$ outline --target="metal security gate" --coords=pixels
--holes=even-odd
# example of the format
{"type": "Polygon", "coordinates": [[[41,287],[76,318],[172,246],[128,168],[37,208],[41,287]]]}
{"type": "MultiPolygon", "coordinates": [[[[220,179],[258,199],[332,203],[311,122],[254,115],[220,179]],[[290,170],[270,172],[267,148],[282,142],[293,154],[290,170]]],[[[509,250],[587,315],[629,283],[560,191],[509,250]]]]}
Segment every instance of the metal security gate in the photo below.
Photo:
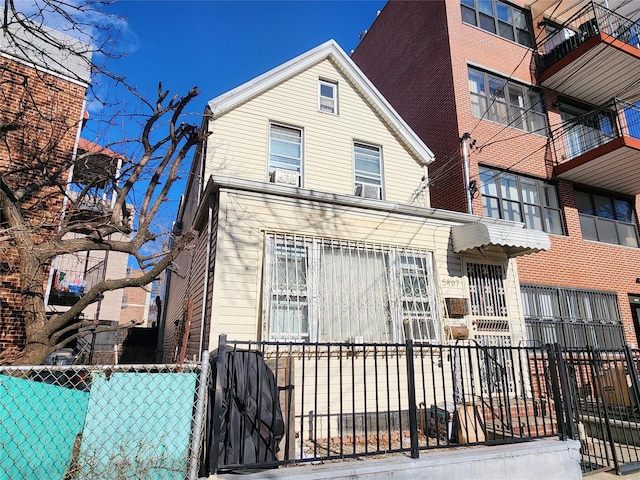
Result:
{"type": "Polygon", "coordinates": [[[571,349],[555,345],[550,347],[550,378],[554,392],[555,408],[558,415],[559,430],[562,437],[578,439],[581,443],[582,469],[586,473],[614,468],[619,475],[640,470],[640,394],[637,369],[638,355],[628,347],[614,350],[571,349]]]}

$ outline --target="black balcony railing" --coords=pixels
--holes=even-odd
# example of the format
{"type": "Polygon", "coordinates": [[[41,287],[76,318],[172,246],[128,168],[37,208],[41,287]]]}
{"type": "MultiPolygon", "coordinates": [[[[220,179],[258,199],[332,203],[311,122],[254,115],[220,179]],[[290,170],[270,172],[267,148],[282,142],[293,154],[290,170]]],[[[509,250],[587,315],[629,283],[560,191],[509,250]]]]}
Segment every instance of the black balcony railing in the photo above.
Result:
{"type": "Polygon", "coordinates": [[[635,22],[616,13],[594,2],[589,2],[568,20],[561,23],[561,27],[549,34],[538,44],[539,60],[538,68],[540,72],[554,64],[581,45],[590,38],[602,32],[611,36],[635,48],[640,49],[640,25],[635,22]]]}
{"type": "Polygon", "coordinates": [[[559,164],[580,156],[622,136],[640,140],[640,106],[618,99],[614,99],[590,112],[572,119],[563,123],[561,133],[554,137],[554,146],[559,164]]]}

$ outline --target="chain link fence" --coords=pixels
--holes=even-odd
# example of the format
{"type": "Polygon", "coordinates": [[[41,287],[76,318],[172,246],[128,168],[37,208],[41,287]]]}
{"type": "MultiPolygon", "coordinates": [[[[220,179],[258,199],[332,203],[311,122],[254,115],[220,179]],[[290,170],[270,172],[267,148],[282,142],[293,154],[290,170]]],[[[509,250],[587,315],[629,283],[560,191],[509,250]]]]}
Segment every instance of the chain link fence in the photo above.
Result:
{"type": "Polygon", "coordinates": [[[204,435],[204,418],[209,370],[209,360],[206,351],[200,364],[171,365],[59,366],[0,367],[0,479],[17,480],[63,480],[196,479],[200,468],[201,449],[204,435]]]}

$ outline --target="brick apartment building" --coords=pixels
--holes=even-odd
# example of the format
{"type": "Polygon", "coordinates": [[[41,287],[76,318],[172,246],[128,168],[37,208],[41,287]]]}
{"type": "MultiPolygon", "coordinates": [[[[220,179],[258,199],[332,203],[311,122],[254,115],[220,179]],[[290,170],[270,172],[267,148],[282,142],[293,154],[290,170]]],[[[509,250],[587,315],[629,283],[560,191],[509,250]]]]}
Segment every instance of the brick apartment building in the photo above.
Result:
{"type": "MultiPolygon", "coordinates": [[[[89,60],[83,55],[74,55],[34,38],[20,42],[24,33],[11,24],[8,28],[13,37],[5,32],[0,36],[0,135],[0,171],[8,185],[23,185],[29,182],[37,170],[27,168],[41,161],[46,161],[52,171],[63,161],[68,161],[75,152],[85,110],[85,98],[90,79],[89,60]],[[24,169],[16,171],[15,166],[20,166],[24,169]]],[[[24,340],[24,327],[21,317],[21,305],[16,250],[0,249],[0,351],[13,346],[20,346],[24,340]]],[[[28,199],[24,204],[30,223],[36,227],[34,234],[45,236],[57,228],[64,203],[64,194],[52,189],[28,199]]],[[[49,38],[72,46],[75,40],[50,30],[49,38]]],[[[0,215],[0,233],[3,229],[3,220],[0,215]]],[[[8,238],[1,238],[0,242],[7,242],[8,238]]]]}
{"type": "MultiPolygon", "coordinates": [[[[123,289],[122,301],[119,322],[121,324],[125,324],[132,321],[138,325],[146,327],[149,326],[149,316],[151,304],[152,290],[152,285],[145,287],[127,287],[123,289]]],[[[129,268],[126,275],[135,278],[140,277],[145,273],[140,270],[136,270],[129,268]]]]}
{"type": "Polygon", "coordinates": [[[603,346],[639,344],[640,258],[637,209],[640,190],[640,169],[633,164],[640,161],[640,83],[637,76],[640,69],[640,8],[633,2],[574,1],[431,0],[387,3],[351,57],[435,154],[436,159],[429,170],[432,206],[524,222],[528,228],[543,230],[551,235],[551,250],[517,259],[528,341],[603,346]]]}

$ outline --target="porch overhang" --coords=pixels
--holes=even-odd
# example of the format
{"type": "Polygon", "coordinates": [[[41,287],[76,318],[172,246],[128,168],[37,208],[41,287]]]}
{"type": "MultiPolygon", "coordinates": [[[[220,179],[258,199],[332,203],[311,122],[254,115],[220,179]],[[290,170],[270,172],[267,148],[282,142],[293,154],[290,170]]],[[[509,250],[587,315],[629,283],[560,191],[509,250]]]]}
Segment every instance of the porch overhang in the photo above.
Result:
{"type": "Polygon", "coordinates": [[[523,224],[506,225],[501,224],[472,223],[452,227],[453,248],[455,253],[460,253],[476,249],[481,249],[489,247],[497,247],[505,251],[508,257],[514,257],[526,255],[549,249],[551,244],[549,236],[545,233],[537,230],[524,228],[523,224]]]}

